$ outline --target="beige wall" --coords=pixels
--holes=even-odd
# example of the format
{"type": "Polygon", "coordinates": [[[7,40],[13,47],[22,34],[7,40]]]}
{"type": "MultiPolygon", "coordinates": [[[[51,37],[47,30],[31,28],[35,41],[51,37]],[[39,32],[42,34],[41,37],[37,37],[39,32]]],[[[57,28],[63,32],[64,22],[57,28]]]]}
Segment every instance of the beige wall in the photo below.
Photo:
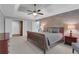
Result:
{"type": "Polygon", "coordinates": [[[50,27],[63,27],[64,26],[64,22],[63,24],[62,19],[59,18],[54,16],[49,17],[45,18],[44,18],[40,20],[40,27],[44,27],[44,29],[45,31],[45,28],[50,27]]]}
{"type": "MultiPolygon", "coordinates": [[[[60,27],[64,27],[65,34],[68,30],[68,24],[64,22],[67,22],[63,20],[68,18],[64,18],[56,16],[52,16],[50,17],[44,18],[40,20],[40,28],[43,30],[44,30],[48,27],[57,27],[55,26],[60,27]],[[43,28],[44,29],[42,29],[42,28],[43,28]]],[[[79,23],[75,24],[74,23],[75,29],[76,30],[79,32],[79,23]]],[[[71,21],[72,21],[72,20],[71,19],[71,21]]]]}
{"type": "Polygon", "coordinates": [[[79,23],[77,24],[75,24],[77,30],[79,30],[79,23]]]}
{"type": "MultiPolygon", "coordinates": [[[[75,29],[79,31],[79,23],[75,24],[74,23],[75,29]]],[[[67,30],[68,30],[68,24],[64,24],[64,29],[67,30]]]]}
{"type": "Polygon", "coordinates": [[[60,27],[64,27],[64,32],[65,34],[69,34],[70,32],[69,28],[68,30],[68,25],[71,24],[75,26],[75,28],[72,32],[74,33],[78,33],[79,35],[79,19],[77,14],[76,16],[71,14],[67,14],[63,13],[64,14],[60,14],[53,16],[41,19],[40,20],[40,27],[44,29],[42,30],[45,30],[45,28],[50,27],[57,27],[55,26],[60,27]]]}

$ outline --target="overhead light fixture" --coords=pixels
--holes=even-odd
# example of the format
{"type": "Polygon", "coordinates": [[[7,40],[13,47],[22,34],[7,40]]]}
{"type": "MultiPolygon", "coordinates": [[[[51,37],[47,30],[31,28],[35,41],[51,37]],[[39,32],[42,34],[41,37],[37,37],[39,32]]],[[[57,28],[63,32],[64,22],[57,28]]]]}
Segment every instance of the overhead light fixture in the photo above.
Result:
{"type": "Polygon", "coordinates": [[[41,12],[41,9],[37,9],[36,6],[37,8],[36,4],[32,4],[34,5],[33,9],[35,10],[28,10],[30,9],[26,10],[30,13],[27,14],[30,15],[32,14],[33,16],[40,15],[44,15],[44,14],[39,12],[41,12]]]}
{"type": "Polygon", "coordinates": [[[35,16],[38,14],[35,12],[32,14],[35,16]]]}

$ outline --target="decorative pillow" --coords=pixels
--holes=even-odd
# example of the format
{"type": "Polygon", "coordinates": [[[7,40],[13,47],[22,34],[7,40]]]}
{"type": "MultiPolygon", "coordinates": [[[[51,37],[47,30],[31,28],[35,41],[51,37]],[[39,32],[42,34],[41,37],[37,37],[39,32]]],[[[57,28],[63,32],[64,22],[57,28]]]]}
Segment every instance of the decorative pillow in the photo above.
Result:
{"type": "Polygon", "coordinates": [[[59,27],[48,27],[47,30],[47,32],[52,33],[59,33],[59,27]]]}
{"type": "Polygon", "coordinates": [[[59,33],[59,27],[53,27],[52,29],[52,33],[59,33]]]}

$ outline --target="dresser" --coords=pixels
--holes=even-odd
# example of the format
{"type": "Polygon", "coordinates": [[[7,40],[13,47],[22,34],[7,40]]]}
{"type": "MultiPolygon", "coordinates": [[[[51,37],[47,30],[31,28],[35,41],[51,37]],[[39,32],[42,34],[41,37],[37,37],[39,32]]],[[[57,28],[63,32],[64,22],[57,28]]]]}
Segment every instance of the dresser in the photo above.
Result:
{"type": "Polygon", "coordinates": [[[77,42],[77,37],[69,36],[64,36],[64,43],[70,45],[72,45],[72,42],[77,42]]]}
{"type": "Polygon", "coordinates": [[[0,33],[0,54],[8,54],[8,46],[9,34],[7,33],[3,34],[5,33],[0,33]]]}

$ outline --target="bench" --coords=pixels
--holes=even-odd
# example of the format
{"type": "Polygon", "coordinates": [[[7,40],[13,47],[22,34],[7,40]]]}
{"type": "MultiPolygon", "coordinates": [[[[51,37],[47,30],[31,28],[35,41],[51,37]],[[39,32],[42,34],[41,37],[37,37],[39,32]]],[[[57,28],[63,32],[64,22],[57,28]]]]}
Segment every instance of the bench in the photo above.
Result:
{"type": "Polygon", "coordinates": [[[76,53],[77,51],[79,55],[79,43],[72,43],[72,52],[73,54],[75,49],[76,53]]]}

